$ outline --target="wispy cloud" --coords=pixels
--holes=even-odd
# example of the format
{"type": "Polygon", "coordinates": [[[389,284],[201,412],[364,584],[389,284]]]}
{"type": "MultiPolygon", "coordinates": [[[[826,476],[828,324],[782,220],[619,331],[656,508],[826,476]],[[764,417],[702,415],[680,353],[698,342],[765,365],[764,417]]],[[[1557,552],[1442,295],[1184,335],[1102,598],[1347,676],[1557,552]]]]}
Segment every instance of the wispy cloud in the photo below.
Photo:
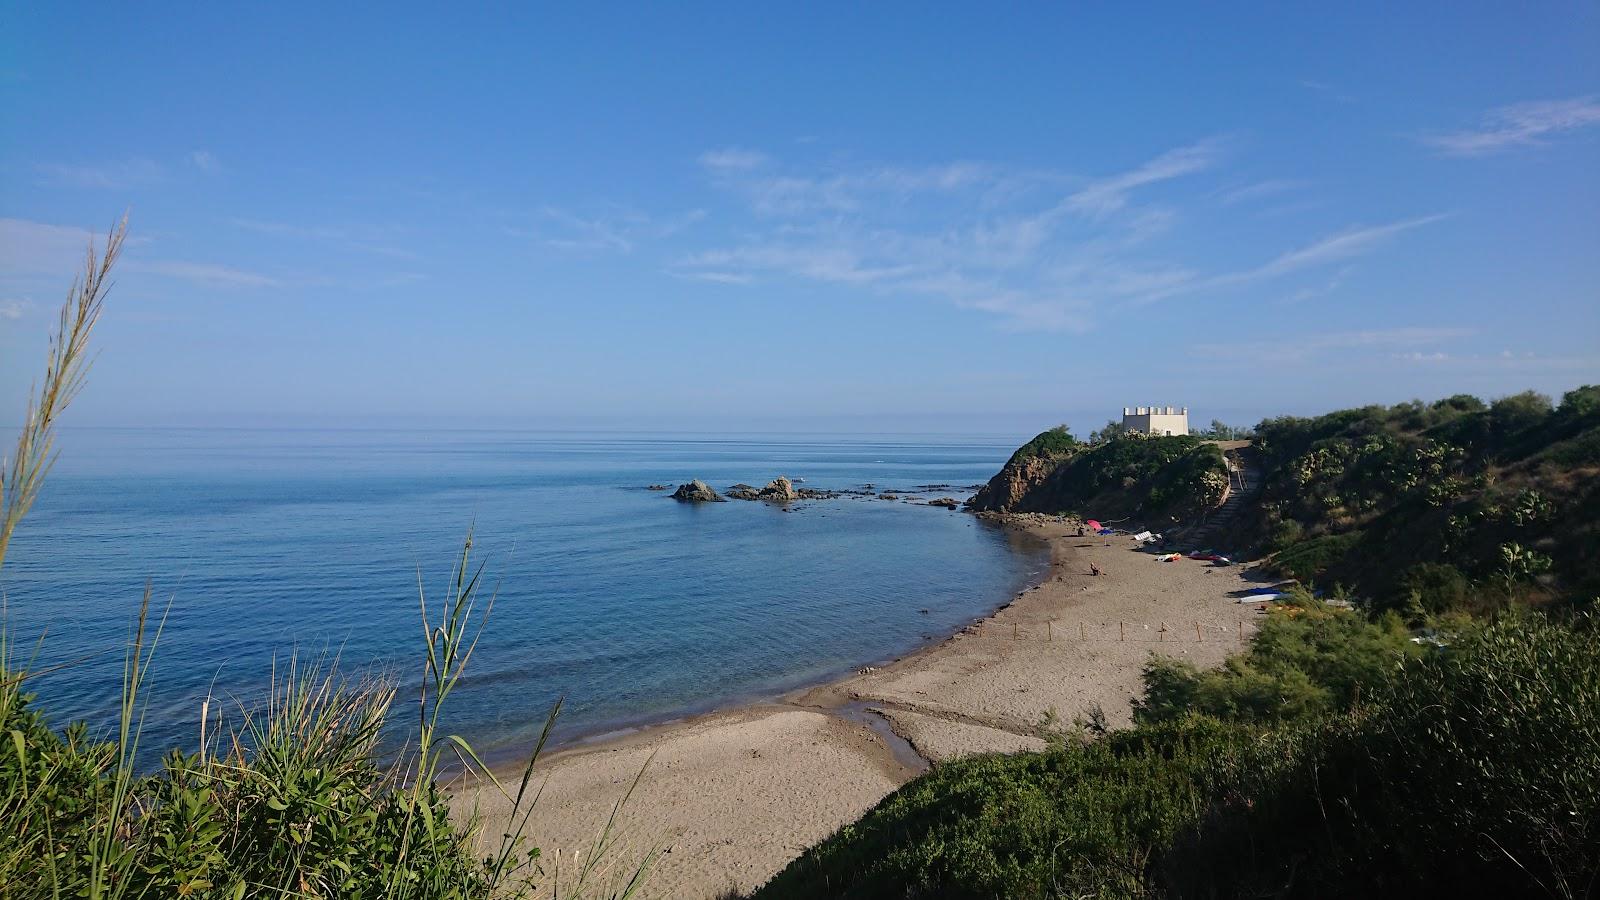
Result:
{"type": "Polygon", "coordinates": [[[1479,127],[1450,133],[1423,136],[1420,140],[1448,155],[1472,157],[1489,155],[1513,149],[1543,145],[1550,137],[1600,124],[1600,97],[1587,96],[1561,100],[1529,101],[1499,108],[1486,113],[1479,127]]]}
{"type": "Polygon", "coordinates": [[[1273,197],[1304,188],[1308,183],[1302,180],[1277,178],[1264,180],[1226,190],[1219,195],[1220,202],[1226,206],[1273,197]]]}
{"type": "Polygon", "coordinates": [[[711,270],[693,270],[671,269],[666,273],[674,277],[719,284],[738,285],[752,284],[755,280],[753,275],[746,273],[711,270]]]}
{"type": "Polygon", "coordinates": [[[702,156],[701,162],[709,174],[722,186],[744,196],[756,212],[773,217],[818,212],[852,212],[887,201],[902,202],[923,192],[952,193],[976,187],[998,185],[998,174],[990,168],[966,161],[927,166],[877,166],[814,174],[775,170],[769,157],[748,151],[720,151],[702,156]]]}
{"type": "Polygon", "coordinates": [[[1440,345],[1470,337],[1474,332],[1470,329],[1450,327],[1409,326],[1403,327],[1285,335],[1278,339],[1235,341],[1224,343],[1199,343],[1191,346],[1191,353],[1197,357],[1242,365],[1310,363],[1333,353],[1375,355],[1380,359],[1438,360],[1448,358],[1448,352],[1436,348],[1440,345]]]}
{"type": "Polygon", "coordinates": [[[1328,83],[1315,80],[1306,79],[1300,82],[1301,86],[1329,100],[1343,104],[1355,103],[1355,97],[1328,83]]]}
{"type": "Polygon", "coordinates": [[[210,175],[222,171],[221,162],[208,150],[201,149],[190,152],[187,157],[187,163],[197,169],[210,175]]]}
{"type": "Polygon", "coordinates": [[[555,249],[584,253],[608,251],[630,254],[641,241],[665,239],[679,233],[705,218],[706,214],[703,209],[693,209],[677,215],[664,218],[653,216],[633,209],[620,208],[593,215],[581,215],[556,207],[545,207],[540,213],[550,226],[532,231],[513,229],[509,232],[518,237],[532,237],[555,249]]]}
{"type": "MultiPolygon", "coordinates": [[[[1270,258],[1253,268],[1221,273],[1154,254],[1182,219],[1179,209],[1140,200],[1142,189],[1216,168],[1227,154],[1227,139],[1213,138],[1167,151],[1122,173],[1090,179],[1056,172],[1021,171],[989,163],[961,162],[917,167],[874,165],[807,171],[763,154],[759,167],[731,168],[702,161],[720,186],[744,200],[757,219],[724,245],[686,254],[667,269],[675,276],[734,285],[787,277],[878,293],[920,295],[997,316],[1002,327],[1029,330],[1081,331],[1116,311],[1179,296],[1244,286],[1347,261],[1374,251],[1399,234],[1437,220],[1433,215],[1337,232],[1270,258]]],[[[1232,203],[1295,189],[1302,183],[1281,179],[1248,183],[1232,190],[1232,203]]],[[[595,227],[589,237],[593,243],[623,247],[625,238],[595,227]]]]}
{"type": "Polygon", "coordinates": [[[722,172],[731,171],[749,171],[765,165],[769,159],[765,154],[756,151],[735,147],[728,147],[703,153],[699,158],[701,165],[709,170],[722,172]]]}
{"type": "Polygon", "coordinates": [[[1288,305],[1298,304],[1333,294],[1341,287],[1353,271],[1355,267],[1350,264],[1339,269],[1332,278],[1322,285],[1303,287],[1295,291],[1282,302],[1288,305]]]}
{"type": "Polygon", "coordinates": [[[415,259],[416,253],[395,245],[404,235],[404,228],[382,225],[306,225],[242,218],[234,218],[227,221],[235,227],[266,236],[328,244],[396,258],[415,259]]]}
{"type": "Polygon", "coordinates": [[[1365,253],[1399,234],[1446,218],[1445,214],[1436,214],[1377,226],[1353,228],[1319,240],[1298,249],[1286,252],[1256,268],[1222,278],[1223,283],[1236,283],[1277,277],[1308,268],[1348,259],[1365,253]]]}
{"type": "Polygon", "coordinates": [[[133,159],[124,161],[95,164],[39,164],[36,169],[46,183],[73,188],[123,190],[149,187],[163,182],[167,176],[166,168],[148,159],[133,159]]]}
{"type": "Polygon", "coordinates": [[[84,228],[57,225],[13,218],[0,218],[0,273],[10,274],[70,271],[79,263],[92,238],[91,232],[84,228]]]}
{"type": "Polygon", "coordinates": [[[145,273],[184,280],[207,286],[222,287],[257,288],[279,286],[278,278],[259,273],[217,264],[183,261],[161,261],[131,260],[124,265],[128,271],[145,273]]]}
{"type": "Polygon", "coordinates": [[[918,166],[866,165],[820,172],[794,170],[763,154],[759,166],[730,167],[720,156],[701,160],[720,186],[744,198],[753,213],[778,223],[751,233],[739,244],[689,254],[670,270],[675,274],[734,284],[755,280],[760,275],[794,277],[885,292],[926,295],[999,316],[1006,328],[1082,330],[1096,302],[1193,277],[1169,266],[1127,263],[1114,255],[1164,232],[1174,218],[1169,210],[1134,205],[1130,198],[1140,188],[1213,166],[1223,146],[1217,139],[1172,150],[1126,173],[1094,179],[966,161],[918,166]],[[1071,219],[1094,233],[1065,243],[1062,231],[1071,219]]]}
{"type": "Polygon", "coordinates": [[[1203,171],[1215,165],[1220,158],[1225,142],[1217,137],[1170,151],[1131,171],[1096,181],[1068,198],[1067,206],[1074,210],[1097,214],[1103,214],[1119,210],[1126,204],[1128,195],[1133,189],[1203,171]]]}
{"type": "Polygon", "coordinates": [[[0,319],[11,321],[15,321],[20,319],[31,311],[34,306],[31,300],[18,298],[0,299],[0,319]]]}

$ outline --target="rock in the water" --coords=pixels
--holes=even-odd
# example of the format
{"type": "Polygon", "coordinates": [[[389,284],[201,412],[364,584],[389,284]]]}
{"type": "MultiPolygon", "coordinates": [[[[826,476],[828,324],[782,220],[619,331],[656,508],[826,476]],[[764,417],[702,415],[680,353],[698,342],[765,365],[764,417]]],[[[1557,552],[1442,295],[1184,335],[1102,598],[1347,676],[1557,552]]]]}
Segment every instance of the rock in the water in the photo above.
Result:
{"type": "Polygon", "coordinates": [[[724,498],[719,495],[702,480],[696,479],[688,483],[680,485],[672,495],[674,499],[685,502],[724,502],[724,498]]]}
{"type": "Polygon", "coordinates": [[[942,497],[936,499],[928,500],[927,505],[947,508],[952,510],[957,508],[959,504],[956,499],[949,497],[942,497]]]}
{"type": "Polygon", "coordinates": [[[652,484],[647,487],[647,490],[654,491],[664,491],[668,490],[668,486],[663,484],[652,484]]]}
{"type": "Polygon", "coordinates": [[[771,482],[759,492],[760,499],[772,502],[788,503],[800,498],[788,477],[780,476],[771,482]]]}
{"type": "Polygon", "coordinates": [[[898,495],[891,493],[882,493],[878,495],[879,499],[891,501],[898,499],[898,495]]]}

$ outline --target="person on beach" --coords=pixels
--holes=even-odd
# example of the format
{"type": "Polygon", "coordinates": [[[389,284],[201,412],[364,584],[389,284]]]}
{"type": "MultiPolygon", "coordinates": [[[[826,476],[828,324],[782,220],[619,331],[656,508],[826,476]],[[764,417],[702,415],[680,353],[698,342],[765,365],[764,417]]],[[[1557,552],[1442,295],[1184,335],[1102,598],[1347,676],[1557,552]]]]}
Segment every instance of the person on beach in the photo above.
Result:
{"type": "Polygon", "coordinates": [[[1099,576],[1102,574],[1102,570],[1095,564],[1091,563],[1090,570],[1091,576],[1099,576]]]}

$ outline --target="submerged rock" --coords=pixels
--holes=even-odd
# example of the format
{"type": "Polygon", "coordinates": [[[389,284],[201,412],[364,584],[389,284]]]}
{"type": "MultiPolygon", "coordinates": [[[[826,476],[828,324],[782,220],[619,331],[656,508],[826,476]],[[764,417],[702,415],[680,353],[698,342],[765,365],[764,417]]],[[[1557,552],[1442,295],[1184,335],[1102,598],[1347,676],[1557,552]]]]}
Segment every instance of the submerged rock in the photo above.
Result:
{"type": "Polygon", "coordinates": [[[724,502],[724,498],[718,494],[702,480],[696,479],[688,483],[680,485],[671,496],[675,499],[684,502],[724,502]]]}
{"type": "Polygon", "coordinates": [[[668,490],[668,486],[664,484],[652,484],[647,487],[647,490],[654,491],[664,491],[668,490]]]}

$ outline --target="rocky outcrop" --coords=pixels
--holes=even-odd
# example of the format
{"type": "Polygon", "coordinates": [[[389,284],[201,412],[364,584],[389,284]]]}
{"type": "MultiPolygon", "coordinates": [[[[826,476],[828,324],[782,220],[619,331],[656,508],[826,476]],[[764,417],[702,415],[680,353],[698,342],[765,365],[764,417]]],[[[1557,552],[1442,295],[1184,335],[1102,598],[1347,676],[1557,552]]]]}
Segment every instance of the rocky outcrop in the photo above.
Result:
{"type": "Polygon", "coordinates": [[[799,496],[792,483],[787,477],[779,476],[759,491],[759,499],[770,502],[787,503],[797,500],[799,496]]]}
{"type": "Polygon", "coordinates": [[[950,497],[943,497],[934,499],[927,500],[927,505],[947,508],[952,510],[956,509],[959,505],[958,501],[954,498],[950,497]]]}
{"type": "Polygon", "coordinates": [[[688,483],[680,485],[671,496],[681,502],[724,502],[724,498],[711,488],[702,480],[696,479],[688,483]]]}
{"type": "Polygon", "coordinates": [[[1030,497],[1035,496],[1060,463],[1059,459],[1040,457],[1032,457],[1024,459],[1010,461],[966,503],[971,509],[982,511],[1007,512],[1021,509],[1030,497]]]}

